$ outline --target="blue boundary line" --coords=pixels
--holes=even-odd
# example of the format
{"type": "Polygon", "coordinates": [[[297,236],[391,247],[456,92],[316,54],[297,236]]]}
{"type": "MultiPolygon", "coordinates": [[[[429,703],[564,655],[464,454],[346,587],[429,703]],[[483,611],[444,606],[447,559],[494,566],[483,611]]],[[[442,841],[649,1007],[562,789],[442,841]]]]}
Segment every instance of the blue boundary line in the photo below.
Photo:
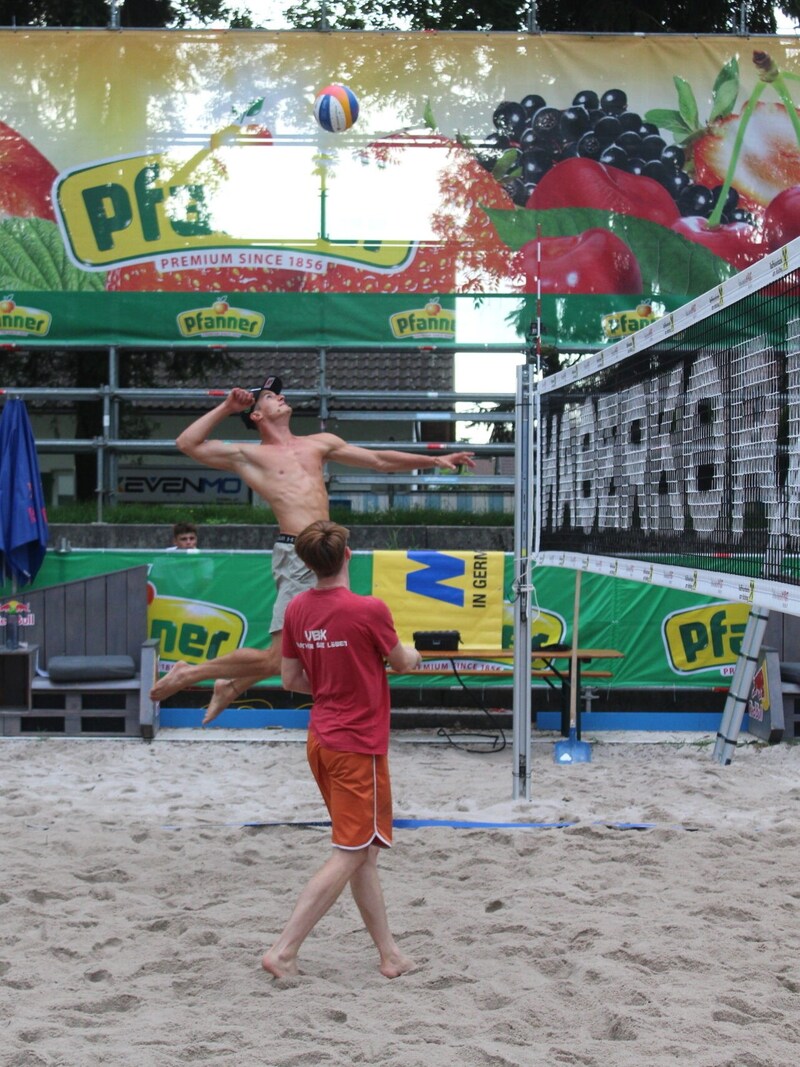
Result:
{"type": "Polygon", "coordinates": [[[516,822],[489,822],[457,819],[452,820],[438,819],[406,819],[401,818],[393,820],[393,827],[400,829],[416,829],[434,827],[445,827],[463,829],[553,829],[566,828],[578,824],[570,821],[562,821],[549,823],[543,822],[520,823],[516,822]]]}
{"type": "MultiPolygon", "coordinates": [[[[721,713],[685,712],[584,712],[581,717],[582,733],[609,730],[623,731],[628,730],[655,732],[689,732],[716,733],[720,727],[721,713]]],[[[222,717],[202,730],[227,729],[258,729],[268,727],[307,729],[309,719],[309,708],[229,708],[222,717]]],[[[164,728],[200,728],[204,711],[200,708],[169,708],[161,708],[160,725],[164,728]]],[[[537,729],[545,731],[559,731],[561,722],[560,712],[537,712],[537,729]]],[[[747,733],[749,720],[746,716],[741,731],[747,733]]]]}
{"type": "MultiPolygon", "coordinates": [[[[611,829],[640,831],[658,829],[661,824],[653,823],[595,821],[585,825],[578,821],[534,822],[493,822],[472,820],[427,818],[421,819],[393,819],[393,828],[412,830],[428,828],[479,829],[523,829],[544,830],[570,828],[580,825],[601,826],[611,829]]],[[[266,821],[250,821],[213,824],[205,823],[196,825],[204,827],[215,826],[230,828],[331,827],[331,820],[306,820],[290,821],[286,820],[266,821]]],[[[164,824],[162,830],[181,830],[186,828],[175,824],[164,824]]],[[[665,824],[666,828],[693,831],[697,828],[665,824]]]]}
{"type": "MultiPolygon", "coordinates": [[[[309,708],[293,709],[271,709],[255,708],[228,708],[223,715],[208,726],[202,728],[204,732],[216,729],[256,729],[273,726],[286,728],[307,729],[309,720],[309,708]]],[[[205,708],[162,708],[160,712],[160,727],[165,728],[201,728],[205,708]]]]}

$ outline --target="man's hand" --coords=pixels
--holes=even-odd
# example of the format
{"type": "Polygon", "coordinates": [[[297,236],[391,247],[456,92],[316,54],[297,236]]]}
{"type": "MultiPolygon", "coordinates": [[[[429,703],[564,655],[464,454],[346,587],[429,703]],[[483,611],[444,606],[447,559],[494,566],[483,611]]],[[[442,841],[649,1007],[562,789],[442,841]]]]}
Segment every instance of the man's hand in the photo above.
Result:
{"type": "Polygon", "coordinates": [[[392,670],[397,673],[406,673],[420,669],[422,665],[422,658],[420,652],[413,647],[404,645],[399,642],[386,657],[392,670]]]}
{"type": "Polygon", "coordinates": [[[475,464],[472,458],[475,453],[469,452],[458,452],[434,457],[436,467],[449,470],[456,470],[460,467],[465,466],[469,468],[474,468],[475,464]]]}
{"type": "Polygon", "coordinates": [[[232,413],[239,413],[244,411],[253,406],[254,396],[251,391],[240,387],[236,387],[230,391],[224,402],[232,413]]]}
{"type": "Polygon", "coordinates": [[[249,390],[237,387],[231,390],[222,402],[211,410],[206,412],[188,426],[176,439],[176,445],[180,451],[201,463],[218,469],[231,470],[236,469],[234,461],[242,459],[242,446],[224,442],[209,440],[211,433],[229,416],[239,413],[253,406],[253,394],[249,390]]]}

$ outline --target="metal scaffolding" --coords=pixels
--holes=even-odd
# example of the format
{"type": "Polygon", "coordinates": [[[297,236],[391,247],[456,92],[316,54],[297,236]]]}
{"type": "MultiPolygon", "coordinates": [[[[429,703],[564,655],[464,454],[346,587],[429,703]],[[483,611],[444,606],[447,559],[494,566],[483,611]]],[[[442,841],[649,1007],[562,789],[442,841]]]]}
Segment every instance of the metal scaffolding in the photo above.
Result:
{"type": "MultiPolygon", "coordinates": [[[[435,390],[346,390],[330,388],[326,383],[325,358],[331,347],[318,349],[319,369],[316,389],[291,389],[291,398],[298,415],[317,419],[321,432],[332,418],[342,422],[376,423],[382,428],[388,423],[412,423],[412,439],[378,437],[357,442],[364,447],[378,449],[398,449],[429,456],[432,450],[452,450],[452,442],[435,442],[421,438],[422,423],[503,423],[515,425],[514,393],[475,393],[435,390]],[[377,410],[365,410],[357,405],[377,402],[382,406],[377,410]],[[482,404],[504,405],[502,410],[487,410],[482,404]],[[303,408],[315,409],[312,415],[303,408]]],[[[217,405],[224,394],[221,390],[190,388],[124,388],[119,386],[119,349],[108,348],[107,384],[92,388],[6,387],[0,390],[0,396],[65,404],[95,400],[102,408],[102,434],[89,438],[68,437],[51,438],[37,437],[37,448],[41,454],[96,454],[96,521],[102,523],[104,508],[116,503],[120,456],[174,455],[174,438],[125,438],[119,433],[124,406],[152,402],[169,415],[169,404],[217,405]]],[[[427,473],[393,474],[359,473],[332,471],[327,474],[329,489],[369,490],[377,487],[410,486],[418,490],[445,488],[455,491],[513,493],[514,474],[470,472],[469,477],[427,473]]],[[[497,458],[514,455],[514,442],[469,443],[476,456],[497,458]]],[[[452,346],[447,353],[460,351],[522,354],[526,349],[522,346],[452,346]]]]}

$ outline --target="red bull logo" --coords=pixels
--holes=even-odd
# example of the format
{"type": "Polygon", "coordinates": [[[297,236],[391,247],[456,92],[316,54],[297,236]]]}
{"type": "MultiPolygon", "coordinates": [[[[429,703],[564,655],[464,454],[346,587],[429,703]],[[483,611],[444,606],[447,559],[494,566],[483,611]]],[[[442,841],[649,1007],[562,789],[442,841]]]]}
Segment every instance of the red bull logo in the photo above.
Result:
{"type": "Polygon", "coordinates": [[[35,624],[35,615],[31,610],[30,605],[24,602],[14,599],[12,599],[0,605],[0,626],[7,626],[7,616],[14,616],[20,626],[31,626],[35,624]]]}

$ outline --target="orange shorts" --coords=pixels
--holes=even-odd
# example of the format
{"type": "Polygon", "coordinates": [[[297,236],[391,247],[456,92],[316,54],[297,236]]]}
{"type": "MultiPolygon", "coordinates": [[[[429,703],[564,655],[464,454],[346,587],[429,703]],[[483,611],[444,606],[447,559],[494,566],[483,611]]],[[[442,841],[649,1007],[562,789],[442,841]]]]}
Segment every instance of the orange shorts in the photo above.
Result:
{"type": "Polygon", "coordinates": [[[332,824],[332,845],[349,850],[361,849],[373,844],[383,847],[392,847],[392,803],[388,759],[387,755],[371,755],[337,751],[322,746],[310,730],[307,742],[307,759],[331,818],[332,824]]]}

